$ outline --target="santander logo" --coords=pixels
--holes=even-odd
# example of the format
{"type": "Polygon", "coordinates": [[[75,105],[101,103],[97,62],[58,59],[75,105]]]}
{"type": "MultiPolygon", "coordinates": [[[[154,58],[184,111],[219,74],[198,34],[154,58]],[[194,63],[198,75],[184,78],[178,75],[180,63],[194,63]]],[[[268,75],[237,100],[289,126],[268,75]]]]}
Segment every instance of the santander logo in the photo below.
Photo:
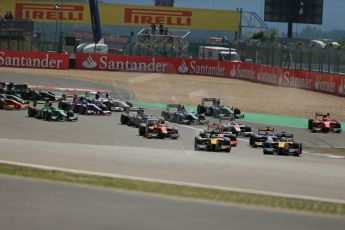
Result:
{"type": "Polygon", "coordinates": [[[231,78],[235,78],[237,73],[235,65],[234,65],[230,72],[230,76],[231,78]]]}
{"type": "Polygon", "coordinates": [[[183,60],[181,64],[178,68],[178,72],[183,74],[187,73],[189,69],[188,68],[184,60],[183,60]]]}
{"type": "Polygon", "coordinates": [[[338,90],[339,94],[345,94],[345,81],[343,80],[341,80],[338,90]]]}
{"type": "Polygon", "coordinates": [[[93,59],[91,55],[89,55],[87,59],[82,63],[82,66],[87,69],[94,69],[97,65],[97,64],[93,59]]]}

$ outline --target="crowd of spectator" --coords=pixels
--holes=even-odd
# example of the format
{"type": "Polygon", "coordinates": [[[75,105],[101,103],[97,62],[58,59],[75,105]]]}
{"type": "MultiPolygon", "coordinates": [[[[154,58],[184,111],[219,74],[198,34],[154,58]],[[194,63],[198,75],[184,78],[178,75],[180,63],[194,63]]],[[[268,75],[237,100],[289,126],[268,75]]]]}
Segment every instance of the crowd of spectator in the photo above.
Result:
{"type": "Polygon", "coordinates": [[[154,23],[149,27],[152,29],[145,29],[143,33],[144,35],[143,39],[146,40],[148,40],[152,38],[155,38],[156,36],[157,29],[158,29],[159,33],[158,37],[157,38],[161,39],[159,40],[167,39],[168,42],[173,42],[173,36],[171,32],[170,34],[168,27],[166,27],[162,24],[159,25],[158,28],[157,27],[155,23],[154,23]]]}

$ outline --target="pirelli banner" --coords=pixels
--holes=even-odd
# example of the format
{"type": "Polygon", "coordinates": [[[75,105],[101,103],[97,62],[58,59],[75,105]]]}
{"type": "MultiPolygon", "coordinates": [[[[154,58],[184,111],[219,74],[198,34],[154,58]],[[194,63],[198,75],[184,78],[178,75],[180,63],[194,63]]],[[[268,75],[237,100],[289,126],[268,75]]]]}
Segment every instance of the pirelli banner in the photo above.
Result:
{"type": "Polygon", "coordinates": [[[262,83],[284,87],[298,88],[326,93],[342,96],[345,96],[345,78],[342,76],[305,71],[295,70],[254,64],[242,62],[228,62],[211,60],[189,59],[164,58],[160,57],[131,56],[117,55],[86,54],[77,54],[76,67],[80,69],[112,71],[152,72],[161,73],[170,73],[196,75],[203,75],[228,78],[231,79],[238,79],[262,83]]]}
{"type": "MultiPolygon", "coordinates": [[[[124,26],[130,26],[147,27],[153,23],[158,24],[162,24],[170,28],[210,30],[227,31],[235,32],[239,30],[240,18],[240,13],[237,11],[213,10],[203,9],[194,9],[167,7],[141,6],[120,5],[99,3],[100,20],[103,25],[124,26]]],[[[65,23],[73,23],[90,24],[90,12],[88,3],[73,2],[63,3],[61,7],[55,7],[62,2],[60,1],[14,0],[1,0],[1,5],[2,11],[9,11],[15,12],[15,18],[32,19],[38,22],[55,22],[58,20],[65,23]]]]}

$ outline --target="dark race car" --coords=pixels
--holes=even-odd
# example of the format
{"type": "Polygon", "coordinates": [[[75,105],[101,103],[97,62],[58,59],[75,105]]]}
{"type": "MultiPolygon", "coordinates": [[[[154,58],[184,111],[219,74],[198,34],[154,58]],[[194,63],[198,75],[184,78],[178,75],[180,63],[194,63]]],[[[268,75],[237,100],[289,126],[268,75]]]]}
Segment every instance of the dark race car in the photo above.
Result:
{"type": "Polygon", "coordinates": [[[167,121],[176,123],[180,124],[191,125],[204,125],[209,123],[209,122],[203,114],[197,114],[189,112],[187,112],[183,104],[168,104],[165,111],[162,111],[161,116],[167,121]]]}
{"type": "Polygon", "coordinates": [[[100,105],[101,104],[106,106],[107,110],[112,111],[119,112],[123,112],[127,108],[133,107],[133,105],[131,102],[113,98],[106,92],[87,92],[85,96],[86,96],[87,99],[91,99],[94,100],[96,105],[100,105]]]}
{"type": "Polygon", "coordinates": [[[143,108],[131,107],[126,107],[124,113],[121,114],[120,120],[121,124],[126,124],[130,126],[139,127],[141,123],[146,123],[146,120],[149,118],[153,118],[153,116],[145,112],[143,108]]]}
{"type": "Polygon", "coordinates": [[[233,106],[225,106],[220,103],[220,99],[209,97],[204,97],[201,102],[202,103],[197,106],[197,113],[199,114],[203,114],[206,116],[212,116],[217,118],[222,117],[232,117],[233,119],[237,119],[244,118],[244,114],[242,114],[240,109],[233,106]],[[208,103],[212,102],[211,103],[211,104],[208,103]]]}
{"type": "Polygon", "coordinates": [[[62,100],[58,102],[58,107],[63,110],[67,109],[71,109],[74,113],[78,113],[82,115],[110,115],[111,111],[107,109],[106,105],[100,104],[96,104],[94,101],[90,100],[85,99],[87,98],[82,97],[78,97],[75,95],[72,97],[67,95],[63,95],[62,100]]]}
{"type": "Polygon", "coordinates": [[[315,115],[315,119],[309,119],[308,122],[308,128],[311,132],[315,133],[316,132],[328,133],[329,132],[340,133],[342,132],[341,123],[334,119],[330,119],[330,114],[328,113],[317,112],[315,115]]]}
{"type": "Polygon", "coordinates": [[[2,83],[7,87],[4,87],[4,92],[7,94],[15,95],[20,97],[24,100],[31,100],[33,101],[42,100],[57,101],[61,97],[57,97],[54,93],[50,92],[33,90],[26,84],[2,83]]]}
{"type": "Polygon", "coordinates": [[[250,140],[249,142],[250,146],[255,147],[263,147],[264,142],[272,140],[276,140],[277,138],[276,134],[274,132],[274,128],[268,127],[264,127],[266,128],[260,128],[259,127],[258,132],[259,133],[250,135],[250,140]]]}

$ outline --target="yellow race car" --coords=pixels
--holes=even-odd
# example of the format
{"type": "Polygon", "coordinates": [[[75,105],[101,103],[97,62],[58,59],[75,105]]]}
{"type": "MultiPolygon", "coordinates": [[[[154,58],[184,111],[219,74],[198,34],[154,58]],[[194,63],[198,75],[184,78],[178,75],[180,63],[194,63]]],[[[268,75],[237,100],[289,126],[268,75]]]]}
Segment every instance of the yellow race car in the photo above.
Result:
{"type": "Polygon", "coordinates": [[[289,155],[298,156],[302,155],[302,143],[298,143],[294,141],[293,136],[293,134],[288,134],[284,132],[283,132],[276,135],[276,138],[266,140],[263,144],[263,153],[266,154],[289,155]]]}

